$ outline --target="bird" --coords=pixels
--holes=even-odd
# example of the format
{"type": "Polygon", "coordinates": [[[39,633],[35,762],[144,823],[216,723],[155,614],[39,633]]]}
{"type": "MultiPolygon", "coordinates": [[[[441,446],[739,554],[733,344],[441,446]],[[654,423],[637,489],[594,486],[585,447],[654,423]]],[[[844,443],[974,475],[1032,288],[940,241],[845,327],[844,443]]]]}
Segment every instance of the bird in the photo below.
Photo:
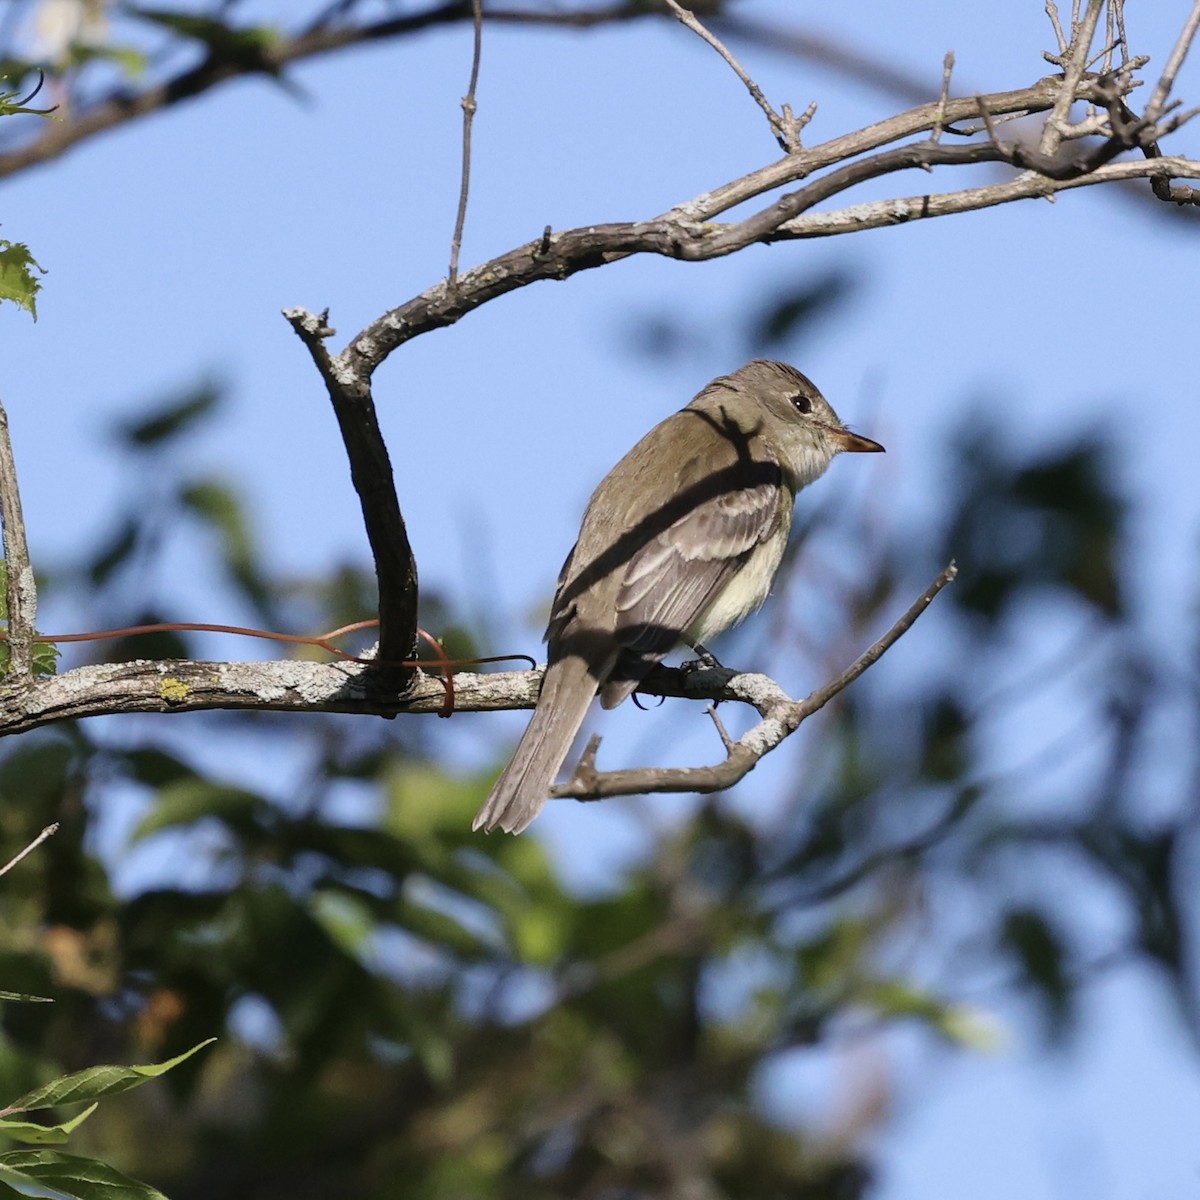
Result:
{"type": "Polygon", "coordinates": [[[757,610],[767,597],[788,541],[796,493],[819,478],[840,452],[883,452],[881,444],[848,430],[813,382],[788,363],[758,359],[711,381],[683,408],[654,427],[603,479],[588,502],[578,539],[560,572],[547,629],[548,661],[534,714],[513,755],[472,823],[475,830],[521,833],[539,815],[598,689],[605,710],[623,702],[667,653],[684,643],[712,662],[704,644],[757,610]]]}

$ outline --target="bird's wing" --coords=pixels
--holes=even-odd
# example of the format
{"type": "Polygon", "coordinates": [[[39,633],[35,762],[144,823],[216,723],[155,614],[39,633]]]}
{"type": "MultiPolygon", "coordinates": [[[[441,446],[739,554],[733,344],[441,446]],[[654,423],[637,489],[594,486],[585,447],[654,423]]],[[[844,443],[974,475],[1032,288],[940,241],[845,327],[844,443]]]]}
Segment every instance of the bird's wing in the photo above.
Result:
{"type": "Polygon", "coordinates": [[[680,643],[681,637],[713,603],[756,548],[778,531],[780,522],[780,480],[763,481],[762,463],[755,463],[754,486],[730,488],[702,501],[641,547],[629,560],[617,598],[616,640],[624,652],[604,691],[604,705],[609,708],[624,699],[653,665],[680,643]]]}

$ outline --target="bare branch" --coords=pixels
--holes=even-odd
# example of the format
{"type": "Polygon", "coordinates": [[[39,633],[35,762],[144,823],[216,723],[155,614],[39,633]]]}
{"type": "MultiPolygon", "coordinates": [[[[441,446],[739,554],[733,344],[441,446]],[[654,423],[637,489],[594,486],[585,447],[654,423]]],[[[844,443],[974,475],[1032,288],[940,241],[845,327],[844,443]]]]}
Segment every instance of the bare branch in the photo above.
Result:
{"type": "Polygon", "coordinates": [[[477,107],[476,95],[481,61],[482,39],[483,0],[473,0],[473,57],[468,89],[461,102],[463,113],[461,184],[451,249],[448,276],[449,285],[453,288],[457,284],[459,260],[466,216],[469,193],[471,160],[471,145],[473,122],[477,107]]]}
{"type": "Polygon", "coordinates": [[[379,593],[379,627],[378,672],[400,688],[409,684],[412,670],[388,665],[412,658],[416,643],[418,586],[416,565],[398,500],[389,455],[379,427],[369,379],[355,373],[330,356],[325,341],[336,333],[328,324],[328,312],[315,315],[297,307],[283,313],[307,348],[325,382],[349,460],[352,480],[358,494],[376,570],[379,593]]]}
{"type": "Polygon", "coordinates": [[[732,753],[734,746],[734,742],[721,719],[715,702],[708,705],[705,710],[712,720],[721,741],[727,753],[732,753]]]}
{"type": "Polygon", "coordinates": [[[955,62],[954,52],[949,49],[944,57],[942,82],[937,115],[931,133],[931,139],[935,144],[940,140],[945,124],[946,108],[948,103],[951,78],[955,62]]]}
{"type": "MultiPolygon", "coordinates": [[[[1077,97],[1078,89],[1085,73],[1096,28],[1105,0],[1088,0],[1088,6],[1082,21],[1073,21],[1070,44],[1063,53],[1064,81],[1053,110],[1043,129],[1040,147],[1042,154],[1051,155],[1056,151],[1067,127],[1070,109],[1077,97]]],[[[1061,30],[1055,30],[1061,38],[1061,30]]]]}
{"type": "Polygon", "coordinates": [[[31,842],[8,862],[0,868],[0,877],[6,874],[29,854],[49,838],[59,831],[59,823],[52,823],[44,828],[31,842]]]}
{"type": "Polygon", "coordinates": [[[1150,100],[1146,106],[1145,115],[1151,122],[1157,122],[1164,113],[1166,104],[1175,81],[1200,27],[1200,0],[1193,0],[1193,6],[1172,50],[1150,100]]]}
{"type": "Polygon", "coordinates": [[[1062,65],[1069,46],[1069,42],[1064,33],[1060,20],[1055,0],[1046,0],[1045,9],[1047,15],[1051,22],[1058,47],[1057,56],[1046,56],[1058,65],[1062,65]]]}
{"type": "MultiPolygon", "coordinates": [[[[0,737],[17,735],[61,722],[105,715],[137,713],[191,713],[203,711],[274,711],[300,713],[343,713],[363,716],[438,715],[444,710],[446,691],[440,675],[418,671],[404,694],[385,685],[377,666],[341,661],[321,663],[299,660],[232,662],[186,660],[137,661],[87,665],[19,687],[0,683],[0,737]]],[[[750,703],[761,710],[777,701],[789,701],[777,684],[766,676],[722,670],[687,672],[660,666],[642,685],[640,693],[710,701],[750,703]]],[[[453,675],[455,713],[492,712],[535,708],[544,669],[482,673],[461,672],[453,675]]]]}
{"type": "Polygon", "coordinates": [[[957,575],[957,568],[952,562],[889,630],[837,678],[798,702],[788,697],[774,681],[762,676],[749,675],[728,677],[727,671],[693,673],[698,680],[711,673],[725,680],[727,688],[738,691],[738,698],[756,706],[763,720],[729,747],[724,762],[711,767],[667,768],[644,768],[603,772],[595,770],[594,757],[580,763],[570,781],[553,789],[552,795],[590,801],[616,795],[689,792],[707,793],[727,789],[748,774],[767,753],[774,749],[869,668],[906,633],[934,599],[957,575]]]}
{"type": "Polygon", "coordinates": [[[766,116],[778,143],[785,152],[794,153],[801,148],[795,123],[777,114],[757,84],[741,66],[724,44],[703,25],[690,10],[685,9],[675,0],[663,0],[677,19],[712,47],[737,75],[766,116]]]}
{"type": "MultiPolygon", "coordinates": [[[[337,712],[393,717],[401,713],[438,713],[443,705],[446,690],[437,677],[417,673],[408,691],[402,697],[395,688],[385,688],[378,668],[354,663],[294,661],[224,662],[183,660],[90,665],[37,680],[35,686],[0,688],[0,738],[64,721],[102,715],[140,712],[177,713],[212,710],[233,711],[337,712]]],[[[523,671],[482,675],[460,674],[454,677],[457,711],[488,711],[528,707],[535,705],[541,672],[523,671]]]]}
{"type": "Polygon", "coordinates": [[[30,559],[20,498],[18,480],[6,411],[0,403],[0,522],[3,526],[3,542],[6,573],[6,596],[8,613],[9,675],[19,679],[31,677],[33,671],[33,653],[37,604],[36,585],[30,559]]]}
{"type": "MultiPolygon", "coordinates": [[[[1158,158],[1148,162],[1133,161],[1107,164],[1077,179],[1053,180],[1029,172],[1013,180],[976,188],[863,203],[835,211],[806,214],[781,226],[776,239],[829,237],[870,229],[904,224],[912,221],[974,211],[1025,199],[1049,197],[1066,190],[1102,184],[1143,179],[1170,189],[1169,180],[1183,177],[1200,178],[1200,163],[1184,158],[1158,158]]],[[[1169,198],[1181,204],[1195,204],[1200,190],[1176,185],[1169,198]]]]}

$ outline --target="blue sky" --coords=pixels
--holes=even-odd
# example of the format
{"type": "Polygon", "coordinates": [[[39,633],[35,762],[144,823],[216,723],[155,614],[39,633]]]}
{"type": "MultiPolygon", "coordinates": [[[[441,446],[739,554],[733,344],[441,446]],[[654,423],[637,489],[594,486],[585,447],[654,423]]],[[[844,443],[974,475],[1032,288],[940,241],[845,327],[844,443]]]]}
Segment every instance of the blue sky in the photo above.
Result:
{"type": "MultiPolygon", "coordinates": [[[[377,398],[424,584],[453,595],[473,595],[485,570],[494,628],[517,648],[536,649],[544,604],[591,487],[646,429],[743,356],[736,321],[763,293],[840,267],[861,272],[864,284],[796,360],[848,419],[889,446],[886,467],[842,461],[819,486],[856,496],[869,478],[890,489],[898,528],[934,516],[950,469],[944,436],[964,395],[1005,399],[998,421],[1019,446],[1050,446],[1088,422],[1123,430],[1120,476],[1135,506],[1140,607],[1169,644],[1194,601],[1197,534],[1195,456],[1200,430],[1194,375],[1196,235],[1126,196],[1081,191],[1059,198],[857,236],[758,249],[702,266],[641,259],[523,291],[402,348],[377,376],[377,398]],[[662,311],[697,320],[712,336],[684,365],[645,362],[625,350],[630,325],[662,311]],[[434,438],[454,446],[452,470],[428,452],[434,438]]],[[[291,305],[330,309],[340,345],[361,326],[444,276],[458,185],[460,101],[470,66],[470,33],[446,29],[301,67],[304,103],[263,81],[249,80],[99,139],[4,186],[3,236],[27,242],[48,271],[36,326],[14,310],[0,310],[6,360],[0,386],[12,423],[34,560],[62,561],[95,541],[113,501],[128,489],[105,433],[116,418],[205,375],[229,382],[232,403],[195,445],[193,469],[224,472],[248,491],[262,541],[278,569],[312,572],[367,554],[329,404],[306,353],[278,312],[291,305]]],[[[1150,975],[1125,970],[1091,994],[1082,1030],[1068,1051],[1047,1060],[1028,1011],[1002,989],[970,998],[1010,1028],[1007,1050],[949,1057],[917,1039],[897,1038],[870,1048],[897,1099],[883,1144],[881,1197],[1189,1196],[1200,1178],[1194,1131],[1200,1076],[1150,975]]],[[[777,157],[763,118],[719,59],[680,26],[644,23],[582,35],[494,29],[485,42],[464,268],[554,228],[651,215],[777,157]]],[[[1039,55],[1051,42],[1041,3],[814,6],[747,0],[746,12],[815,28],[926,77],[935,98],[944,51],[954,48],[962,90],[1019,87],[1050,71],[1039,55]]],[[[748,47],[741,56],[775,104],[821,102],[807,139],[824,140],[905,106],[800,62],[748,47]]],[[[1188,7],[1182,0],[1129,4],[1133,48],[1161,57],[1188,7]]],[[[237,620],[218,590],[196,596],[187,545],[165,551],[161,583],[207,620],[237,620]]],[[[775,1097],[782,1111],[805,1112],[804,1080],[837,1080],[847,1060],[834,1052],[794,1067],[775,1097]]],[[[598,808],[553,807],[538,825],[563,855],[598,808]]],[[[1069,687],[1012,729],[1015,740],[1040,724],[1048,737],[1069,718],[1069,687]]],[[[904,647],[914,657],[937,653],[937,615],[931,614],[904,647]]],[[[486,755],[522,726],[516,717],[488,725],[486,755]]],[[[1177,89],[1191,104],[1200,101],[1200,64],[1190,63],[1177,89]]],[[[924,187],[912,177],[876,185],[852,199],[924,187]]],[[[80,624],[87,611],[45,612],[42,627],[80,624]]],[[[1179,134],[1176,148],[1200,154],[1200,125],[1179,134]]],[[[615,858],[635,826],[609,832],[615,858]]]]}

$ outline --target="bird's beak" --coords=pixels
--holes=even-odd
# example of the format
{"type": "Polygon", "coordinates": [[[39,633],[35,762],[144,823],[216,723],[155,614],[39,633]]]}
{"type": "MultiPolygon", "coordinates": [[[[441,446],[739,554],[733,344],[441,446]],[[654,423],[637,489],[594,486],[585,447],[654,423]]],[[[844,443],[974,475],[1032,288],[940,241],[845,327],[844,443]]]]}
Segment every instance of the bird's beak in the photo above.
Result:
{"type": "Polygon", "coordinates": [[[885,452],[885,447],[875,441],[852,432],[846,429],[837,429],[832,431],[833,437],[842,451],[868,453],[885,452]]]}

